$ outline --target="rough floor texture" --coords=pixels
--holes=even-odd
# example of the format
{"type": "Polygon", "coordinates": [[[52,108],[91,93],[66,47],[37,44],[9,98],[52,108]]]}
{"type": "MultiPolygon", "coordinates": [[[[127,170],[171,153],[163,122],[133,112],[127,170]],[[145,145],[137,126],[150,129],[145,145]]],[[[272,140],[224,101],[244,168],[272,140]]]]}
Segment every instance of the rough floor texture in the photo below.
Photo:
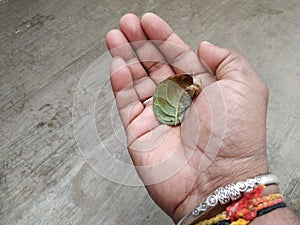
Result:
{"type": "MultiPolygon", "coordinates": [[[[84,73],[97,58],[106,53],[105,36],[110,29],[117,28],[120,17],[127,12],[133,12],[140,16],[146,12],[152,11],[163,17],[186,42],[195,50],[199,41],[208,40],[218,45],[237,48],[243,51],[270,87],[270,99],[268,117],[268,152],[271,170],[282,179],[281,189],[290,205],[299,217],[300,211],[300,78],[300,0],[262,0],[244,1],[234,0],[212,1],[193,0],[185,1],[147,1],[75,0],[38,0],[0,0],[0,187],[0,224],[123,224],[148,225],[163,224],[172,224],[171,220],[155,205],[139,182],[134,170],[128,169],[128,173],[124,175],[110,165],[102,164],[108,168],[96,168],[92,166],[99,163],[93,154],[87,155],[79,149],[75,139],[77,134],[81,132],[79,121],[83,114],[74,114],[75,119],[73,125],[72,116],[73,106],[84,107],[84,103],[77,102],[74,96],[78,91],[78,84],[84,73]],[[119,181],[137,186],[122,185],[119,181]],[[110,175],[117,180],[108,179],[110,175]]],[[[107,67],[108,63],[100,60],[98,73],[100,74],[98,83],[83,88],[82,92],[101,88],[95,105],[96,115],[96,128],[105,150],[109,149],[109,155],[117,162],[131,163],[124,145],[124,134],[116,114],[108,81],[107,67]]],[[[89,140],[90,136],[82,130],[83,139],[89,140]]]]}

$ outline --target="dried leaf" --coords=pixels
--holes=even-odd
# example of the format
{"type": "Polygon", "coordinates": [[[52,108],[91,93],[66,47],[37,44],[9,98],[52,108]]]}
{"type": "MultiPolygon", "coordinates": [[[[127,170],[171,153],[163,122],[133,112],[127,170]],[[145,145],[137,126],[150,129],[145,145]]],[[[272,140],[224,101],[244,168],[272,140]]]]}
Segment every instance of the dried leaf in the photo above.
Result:
{"type": "Polygon", "coordinates": [[[184,118],[184,114],[191,104],[193,99],[200,93],[201,89],[201,81],[195,77],[193,73],[186,73],[184,74],[178,74],[171,76],[160,83],[156,88],[153,99],[153,107],[155,115],[160,122],[171,126],[175,126],[181,124],[184,118]]]}

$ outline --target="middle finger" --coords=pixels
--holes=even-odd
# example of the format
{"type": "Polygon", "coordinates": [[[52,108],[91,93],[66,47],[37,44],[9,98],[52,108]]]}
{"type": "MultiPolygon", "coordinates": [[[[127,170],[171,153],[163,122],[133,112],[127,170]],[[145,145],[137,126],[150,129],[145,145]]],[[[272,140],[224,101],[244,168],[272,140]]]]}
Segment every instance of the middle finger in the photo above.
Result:
{"type": "Polygon", "coordinates": [[[154,81],[157,84],[166,78],[174,74],[172,67],[168,63],[164,57],[154,44],[149,40],[147,36],[142,29],[140,19],[136,15],[132,14],[127,14],[121,18],[120,23],[120,28],[123,33],[126,37],[132,46],[136,53],[140,61],[143,65],[147,71],[149,75],[154,81]]]}

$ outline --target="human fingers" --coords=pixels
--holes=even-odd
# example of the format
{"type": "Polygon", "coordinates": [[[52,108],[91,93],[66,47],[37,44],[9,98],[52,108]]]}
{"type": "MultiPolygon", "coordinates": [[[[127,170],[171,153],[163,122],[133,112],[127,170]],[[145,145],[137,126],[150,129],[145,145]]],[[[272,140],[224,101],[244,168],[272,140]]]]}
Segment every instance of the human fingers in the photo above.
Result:
{"type": "Polygon", "coordinates": [[[127,135],[128,146],[137,139],[151,131],[161,124],[155,119],[154,113],[152,109],[152,105],[150,104],[145,108],[138,96],[134,87],[131,72],[129,67],[123,59],[119,57],[114,57],[111,64],[111,70],[110,79],[113,91],[115,96],[117,108],[119,112],[119,114],[127,135]]]}
{"type": "Polygon", "coordinates": [[[131,121],[138,117],[144,109],[144,107],[136,93],[135,88],[134,90],[131,72],[125,61],[119,57],[114,57],[112,60],[111,66],[110,79],[113,91],[115,96],[117,108],[124,127],[127,128],[131,121]]]}
{"type": "Polygon", "coordinates": [[[141,21],[141,25],[144,32],[150,40],[159,40],[153,42],[163,54],[176,73],[187,72],[194,72],[197,74],[201,74],[201,78],[204,86],[206,86],[215,81],[214,76],[210,75],[201,64],[201,63],[197,55],[177,34],[175,34],[168,24],[160,17],[152,13],[147,13],[142,17],[141,21]]]}
{"type": "Polygon", "coordinates": [[[174,72],[161,53],[151,41],[149,41],[147,36],[144,32],[141,26],[140,19],[136,15],[132,14],[126,14],[121,18],[120,23],[120,28],[122,32],[126,37],[129,42],[133,48],[139,59],[142,64],[147,71],[149,75],[157,84],[166,78],[174,74],[174,72]]]}
{"type": "Polygon", "coordinates": [[[198,52],[199,58],[201,58],[209,68],[216,76],[217,80],[228,80],[237,81],[253,88],[256,90],[260,90],[265,98],[268,99],[268,91],[267,87],[261,78],[256,72],[242,53],[238,51],[233,49],[229,49],[216,46],[206,41],[199,44],[198,48],[198,52]]]}
{"type": "Polygon", "coordinates": [[[136,55],[130,44],[124,35],[120,30],[111,30],[106,37],[106,43],[112,57],[116,56],[120,57],[125,61],[128,66],[132,78],[131,81],[134,88],[138,97],[142,102],[152,96],[156,86],[152,79],[150,78],[142,65],[136,55]]]}

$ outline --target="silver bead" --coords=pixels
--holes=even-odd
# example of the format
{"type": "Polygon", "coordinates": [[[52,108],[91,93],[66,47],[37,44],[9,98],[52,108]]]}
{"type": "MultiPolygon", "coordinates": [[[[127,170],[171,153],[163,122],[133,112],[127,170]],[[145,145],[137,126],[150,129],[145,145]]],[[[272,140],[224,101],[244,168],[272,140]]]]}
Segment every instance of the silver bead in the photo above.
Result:
{"type": "Polygon", "coordinates": [[[257,184],[260,184],[261,180],[261,177],[259,176],[257,177],[255,177],[257,184]]]}
{"type": "Polygon", "coordinates": [[[239,182],[237,182],[236,186],[240,192],[245,192],[247,189],[247,184],[245,182],[241,181],[239,182]]]}
{"type": "Polygon", "coordinates": [[[222,187],[218,188],[215,192],[215,193],[218,197],[218,199],[220,203],[221,204],[223,205],[229,202],[230,200],[229,194],[225,188],[222,187]]]}
{"type": "Polygon", "coordinates": [[[193,217],[194,216],[198,216],[200,212],[199,211],[196,207],[192,212],[193,217]]]}
{"type": "Polygon", "coordinates": [[[199,207],[200,211],[206,211],[208,208],[208,204],[205,202],[203,202],[199,205],[198,209],[199,207]]]}
{"type": "Polygon", "coordinates": [[[234,201],[240,198],[241,196],[241,195],[240,191],[236,188],[234,184],[229,184],[225,186],[225,188],[227,191],[231,200],[234,201]]]}
{"type": "Polygon", "coordinates": [[[210,207],[212,207],[216,205],[217,205],[218,201],[218,200],[217,196],[213,195],[210,195],[207,200],[207,202],[210,207]]]}
{"type": "Polygon", "coordinates": [[[255,179],[247,179],[247,181],[246,181],[248,185],[248,187],[253,188],[254,188],[256,182],[255,179]]]}

